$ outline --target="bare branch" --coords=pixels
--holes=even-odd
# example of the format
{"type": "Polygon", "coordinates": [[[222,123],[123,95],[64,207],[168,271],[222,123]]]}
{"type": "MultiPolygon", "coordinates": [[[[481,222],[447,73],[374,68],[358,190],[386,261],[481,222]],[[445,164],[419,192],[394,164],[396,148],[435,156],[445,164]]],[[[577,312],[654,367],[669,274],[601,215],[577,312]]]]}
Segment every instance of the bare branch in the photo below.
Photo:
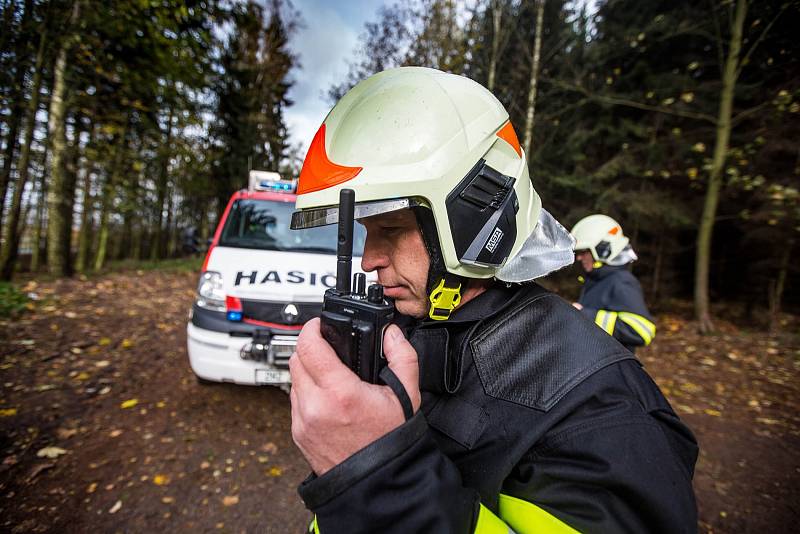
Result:
{"type": "Polygon", "coordinates": [[[656,112],[686,118],[707,122],[713,125],[717,125],[717,119],[713,116],[702,113],[698,113],[668,108],[660,106],[655,106],[621,97],[597,94],[591,92],[581,86],[569,84],[565,82],[558,80],[543,78],[554,85],[564,89],[575,91],[585,95],[588,99],[609,104],[656,112]]]}
{"type": "Polygon", "coordinates": [[[742,69],[748,62],[750,57],[757,47],[764,39],[771,28],[790,3],[786,2],[781,8],[772,20],[770,21],[750,48],[739,63],[736,72],[737,80],[742,69]]]}
{"type": "Polygon", "coordinates": [[[731,119],[731,127],[733,127],[749,116],[757,112],[770,105],[771,101],[767,101],[758,105],[743,111],[739,113],[731,119]]]}
{"type": "Polygon", "coordinates": [[[716,39],[715,40],[718,56],[718,66],[720,69],[720,76],[722,73],[722,64],[723,66],[725,61],[724,56],[724,52],[722,46],[722,41],[721,30],[719,25],[719,21],[714,10],[714,5],[712,0],[709,0],[710,8],[710,12],[712,19],[714,23],[715,33],[716,39]]]}

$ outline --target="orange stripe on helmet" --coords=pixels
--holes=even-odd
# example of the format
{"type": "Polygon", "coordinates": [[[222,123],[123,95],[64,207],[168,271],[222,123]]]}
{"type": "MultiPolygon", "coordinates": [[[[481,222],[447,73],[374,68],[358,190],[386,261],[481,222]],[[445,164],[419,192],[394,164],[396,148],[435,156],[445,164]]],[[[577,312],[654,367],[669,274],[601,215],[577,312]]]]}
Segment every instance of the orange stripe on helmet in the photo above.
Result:
{"type": "Polygon", "coordinates": [[[321,190],[347,181],[358,175],[363,167],[352,167],[339,165],[330,161],[327,155],[325,145],[325,124],[323,123],[315,135],[305,159],[300,173],[297,193],[302,194],[321,190]]]}
{"type": "Polygon", "coordinates": [[[616,235],[619,232],[620,228],[619,226],[616,226],[611,229],[608,233],[612,235],[616,235]]]}
{"type": "Polygon", "coordinates": [[[497,132],[497,136],[505,141],[512,146],[520,158],[522,154],[520,145],[517,136],[513,127],[510,121],[509,121],[497,132]]]}

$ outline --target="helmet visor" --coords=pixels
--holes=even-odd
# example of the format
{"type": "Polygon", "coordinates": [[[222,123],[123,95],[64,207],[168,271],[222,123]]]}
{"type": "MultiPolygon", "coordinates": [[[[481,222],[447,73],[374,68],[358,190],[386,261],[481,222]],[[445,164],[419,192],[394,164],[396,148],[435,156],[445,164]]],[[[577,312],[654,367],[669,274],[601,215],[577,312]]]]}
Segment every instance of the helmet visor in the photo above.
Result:
{"type": "MultiPolygon", "coordinates": [[[[339,205],[298,210],[293,213],[290,228],[294,230],[337,224],[339,219],[339,205]]],[[[408,208],[425,205],[422,201],[414,198],[399,198],[393,199],[356,203],[354,209],[354,219],[360,219],[408,208]]]]}

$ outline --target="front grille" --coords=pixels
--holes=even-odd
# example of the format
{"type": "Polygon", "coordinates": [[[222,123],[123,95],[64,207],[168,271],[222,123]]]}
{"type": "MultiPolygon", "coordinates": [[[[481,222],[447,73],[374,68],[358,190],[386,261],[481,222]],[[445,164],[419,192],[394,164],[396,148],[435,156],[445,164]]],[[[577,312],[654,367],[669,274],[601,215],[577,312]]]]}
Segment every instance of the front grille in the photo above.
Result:
{"type": "Polygon", "coordinates": [[[296,316],[284,313],[285,308],[290,303],[284,302],[275,302],[256,300],[249,300],[241,299],[243,314],[244,318],[286,325],[303,324],[309,320],[320,315],[322,310],[322,303],[291,303],[295,307],[298,313],[296,316]]]}
{"type": "Polygon", "coordinates": [[[296,347],[297,336],[273,336],[270,348],[270,359],[275,367],[288,369],[289,365],[289,360],[296,347]]]}

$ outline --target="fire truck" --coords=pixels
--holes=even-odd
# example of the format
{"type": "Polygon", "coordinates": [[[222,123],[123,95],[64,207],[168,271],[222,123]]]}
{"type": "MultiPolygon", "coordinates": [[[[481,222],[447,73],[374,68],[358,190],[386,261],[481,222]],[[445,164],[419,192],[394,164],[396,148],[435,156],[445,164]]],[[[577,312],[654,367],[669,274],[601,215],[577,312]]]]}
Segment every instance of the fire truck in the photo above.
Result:
{"type": "MultiPolygon", "coordinates": [[[[285,180],[274,172],[250,171],[248,188],[233,194],[218,224],[200,273],[196,296],[187,327],[187,346],[190,365],[199,383],[226,382],[251,385],[273,385],[288,390],[290,383],[288,361],[295,348],[298,334],[304,323],[321,313],[323,293],[336,284],[337,225],[301,230],[290,230],[290,221],[295,205],[296,180],[285,180]]],[[[358,271],[366,235],[363,226],[357,224],[354,234],[354,271],[358,271]]]]}

